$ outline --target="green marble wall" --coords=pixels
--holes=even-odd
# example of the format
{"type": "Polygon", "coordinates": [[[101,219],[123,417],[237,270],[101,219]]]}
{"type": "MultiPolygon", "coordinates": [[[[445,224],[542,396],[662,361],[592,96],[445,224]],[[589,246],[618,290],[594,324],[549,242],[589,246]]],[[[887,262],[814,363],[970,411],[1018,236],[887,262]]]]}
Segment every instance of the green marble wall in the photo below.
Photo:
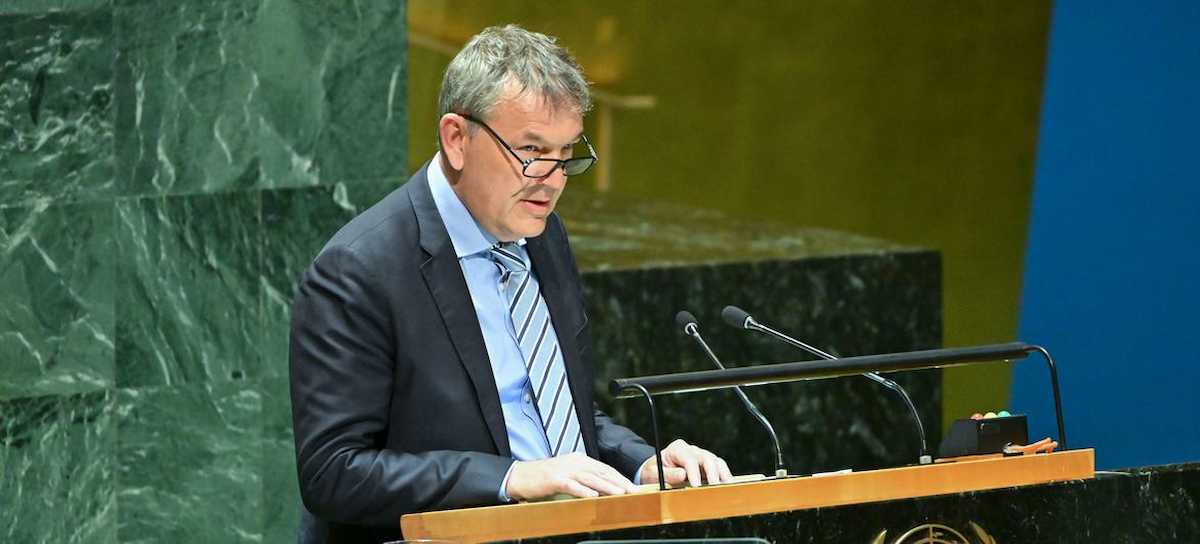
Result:
{"type": "Polygon", "coordinates": [[[293,0],[5,0],[0,3],[0,542],[277,542],[294,540],[297,502],[286,375],[288,307],[293,280],[336,228],[407,175],[405,3],[381,0],[348,3],[293,0]]]}

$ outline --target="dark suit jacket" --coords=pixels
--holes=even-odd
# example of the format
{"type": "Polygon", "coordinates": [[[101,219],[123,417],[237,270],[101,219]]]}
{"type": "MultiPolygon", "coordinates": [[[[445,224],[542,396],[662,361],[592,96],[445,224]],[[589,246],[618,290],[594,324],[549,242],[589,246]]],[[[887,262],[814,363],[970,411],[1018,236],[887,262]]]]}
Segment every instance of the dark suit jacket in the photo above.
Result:
{"type": "MultiPolygon", "coordinates": [[[[305,506],[328,524],[330,541],[369,541],[399,536],[399,518],[403,513],[495,504],[504,475],[513,463],[496,385],[476,314],[455,252],[433,201],[423,167],[409,182],[345,225],[326,245],[303,276],[293,305],[290,351],[291,392],[300,489],[305,506]]],[[[630,477],[654,450],[629,430],[616,424],[594,407],[590,336],[578,273],[562,222],[552,214],[542,235],[529,239],[527,247],[559,339],[587,453],[630,477]]]]}

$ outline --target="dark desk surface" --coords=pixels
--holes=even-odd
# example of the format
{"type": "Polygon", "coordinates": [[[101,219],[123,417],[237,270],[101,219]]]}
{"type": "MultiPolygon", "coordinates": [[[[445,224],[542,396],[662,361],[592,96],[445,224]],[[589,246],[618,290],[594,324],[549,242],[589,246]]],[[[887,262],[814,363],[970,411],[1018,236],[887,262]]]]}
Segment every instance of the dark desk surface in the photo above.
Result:
{"type": "Polygon", "coordinates": [[[580,269],[584,271],[675,266],[698,264],[906,252],[918,249],[868,237],[823,229],[786,226],[756,221],[735,220],[714,211],[635,199],[627,196],[597,194],[581,187],[565,193],[558,206],[559,213],[565,220],[580,269]]]}

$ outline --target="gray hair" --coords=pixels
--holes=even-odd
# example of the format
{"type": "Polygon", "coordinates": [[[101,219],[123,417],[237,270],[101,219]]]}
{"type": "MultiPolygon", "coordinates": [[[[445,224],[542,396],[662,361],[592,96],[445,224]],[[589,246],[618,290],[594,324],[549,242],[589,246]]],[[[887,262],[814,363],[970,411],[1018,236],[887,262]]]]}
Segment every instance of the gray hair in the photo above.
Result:
{"type": "Polygon", "coordinates": [[[486,119],[498,102],[508,82],[516,83],[522,93],[533,91],[554,108],[569,107],[577,110],[582,114],[590,110],[591,104],[588,84],[579,65],[567,50],[557,44],[555,38],[527,30],[516,25],[510,24],[505,26],[487,28],[471,39],[451,61],[445,72],[439,96],[438,107],[438,118],[447,113],[468,114],[486,119]]]}

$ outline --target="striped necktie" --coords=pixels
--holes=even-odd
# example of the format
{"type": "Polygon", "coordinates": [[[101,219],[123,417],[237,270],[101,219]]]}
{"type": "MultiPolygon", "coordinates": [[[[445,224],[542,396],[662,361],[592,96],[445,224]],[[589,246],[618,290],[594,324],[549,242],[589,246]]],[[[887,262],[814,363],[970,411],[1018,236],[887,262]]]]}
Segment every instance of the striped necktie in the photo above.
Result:
{"type": "Polygon", "coordinates": [[[565,370],[565,365],[554,328],[538,282],[530,272],[524,248],[513,242],[494,245],[489,251],[500,272],[500,284],[508,299],[514,334],[521,351],[542,424],[546,434],[552,456],[584,451],[579,424],[565,370]]]}

